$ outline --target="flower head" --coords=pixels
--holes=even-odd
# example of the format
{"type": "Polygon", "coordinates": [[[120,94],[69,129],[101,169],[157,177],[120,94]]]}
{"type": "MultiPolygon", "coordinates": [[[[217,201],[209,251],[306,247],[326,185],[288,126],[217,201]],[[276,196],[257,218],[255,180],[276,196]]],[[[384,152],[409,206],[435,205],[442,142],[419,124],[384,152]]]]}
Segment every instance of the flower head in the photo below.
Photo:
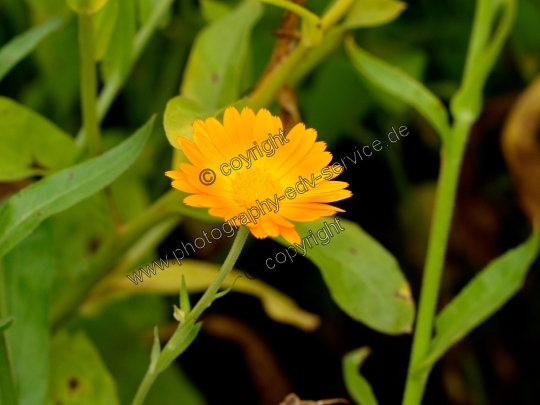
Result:
{"type": "Polygon", "coordinates": [[[204,121],[196,120],[193,124],[193,142],[178,136],[177,141],[191,164],[182,163],[179,171],[169,171],[164,174],[173,179],[172,186],[191,195],[183,200],[188,206],[209,208],[209,214],[221,218],[237,226],[245,224],[256,238],[283,236],[289,243],[300,243],[300,238],[292,221],[303,222],[312,221],[344,211],[327,203],[341,200],[351,196],[351,192],[345,189],[349,183],[331,180],[343,169],[340,165],[327,166],[332,158],[324,142],[316,142],[316,130],[305,128],[304,124],[297,124],[287,135],[283,131],[283,126],[279,117],[272,116],[268,110],[262,108],[256,115],[250,108],[244,108],[240,114],[234,107],[228,107],[224,114],[223,125],[214,118],[208,118],[204,121]]]}

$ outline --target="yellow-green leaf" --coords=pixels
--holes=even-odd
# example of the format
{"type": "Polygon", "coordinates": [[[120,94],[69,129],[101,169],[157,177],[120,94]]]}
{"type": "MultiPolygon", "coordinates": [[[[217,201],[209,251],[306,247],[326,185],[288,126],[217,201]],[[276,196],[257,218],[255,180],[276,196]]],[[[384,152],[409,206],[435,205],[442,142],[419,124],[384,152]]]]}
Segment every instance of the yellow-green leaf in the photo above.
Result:
{"type": "Polygon", "coordinates": [[[104,56],[107,50],[117,20],[119,8],[119,0],[109,0],[107,4],[98,12],[96,14],[93,20],[94,25],[95,45],[95,60],[100,61],[104,56]]]}
{"type": "MultiPolygon", "coordinates": [[[[319,268],[334,300],[342,310],[354,319],[364,323],[372,329],[389,334],[411,333],[414,316],[414,306],[409,285],[393,255],[355,223],[338,218],[337,222],[324,218],[317,221],[296,224],[296,227],[303,241],[300,245],[302,249],[298,249],[298,257],[304,254],[319,268]],[[320,241],[316,246],[312,239],[310,231],[317,235],[320,241]]],[[[279,238],[280,243],[289,246],[287,242],[279,238]]]]}
{"type": "MultiPolygon", "coordinates": [[[[88,313],[93,313],[113,297],[124,297],[132,294],[149,293],[172,295],[177,295],[180,288],[181,280],[183,274],[189,292],[196,293],[205,291],[216,276],[219,266],[210,263],[187,259],[181,261],[181,267],[173,257],[168,260],[169,266],[153,276],[149,278],[138,270],[136,274],[144,275],[144,280],[136,285],[124,275],[116,275],[106,280],[93,291],[82,310],[88,313]]],[[[278,322],[290,324],[306,331],[312,331],[320,325],[320,318],[316,315],[302,310],[292,299],[270,286],[258,280],[252,280],[242,277],[236,281],[233,291],[251,295],[260,299],[264,309],[270,318],[278,322]]],[[[225,289],[232,285],[236,278],[244,274],[237,270],[233,270],[221,287],[225,289]]]]}
{"type": "Polygon", "coordinates": [[[164,126],[168,141],[175,148],[180,149],[177,139],[179,136],[189,140],[193,140],[192,134],[193,130],[192,125],[194,120],[203,118],[210,115],[194,101],[182,96],[177,96],[168,101],[164,115],[164,126]]]}
{"type": "Polygon", "coordinates": [[[114,380],[105,366],[97,350],[89,339],[81,332],[71,335],[64,331],[60,331],[53,339],[51,346],[51,358],[55,360],[51,362],[49,391],[47,405],[65,404],[74,405],[120,405],[114,380]]]}
{"type": "Polygon", "coordinates": [[[436,130],[443,139],[446,138],[450,130],[447,111],[441,101],[429,90],[424,85],[401,70],[376,57],[357,47],[352,36],[348,36],[345,41],[347,51],[352,62],[362,76],[363,76],[373,85],[385,91],[397,99],[402,101],[418,110],[418,111],[436,130]]]}
{"type": "Polygon", "coordinates": [[[240,95],[244,63],[247,54],[251,30],[262,14],[262,6],[259,2],[251,1],[244,1],[228,15],[212,23],[201,31],[194,42],[185,71],[180,93],[190,99],[195,101],[203,108],[210,111],[214,111],[238,99],[240,95]]]}
{"type": "Polygon", "coordinates": [[[41,41],[60,26],[63,20],[61,17],[57,17],[41,25],[34,27],[22,34],[12,39],[0,49],[0,80],[21,60],[30,54],[41,41]]]}
{"type": "Polygon", "coordinates": [[[54,214],[70,207],[105,187],[113,181],[132,164],[140,153],[153,128],[153,118],[132,136],[121,144],[100,156],[78,165],[63,170],[51,176],[41,180],[25,188],[10,198],[0,209],[0,258],[39,225],[44,220],[54,214]]]}
{"type": "Polygon", "coordinates": [[[37,175],[47,175],[64,168],[71,164],[79,154],[79,149],[70,136],[39,114],[8,98],[0,97],[0,147],[0,181],[14,181],[37,175]]]}
{"type": "Polygon", "coordinates": [[[359,373],[359,369],[369,355],[371,350],[367,347],[364,347],[347,354],[343,360],[343,373],[345,385],[350,395],[358,405],[377,405],[378,403],[374,395],[370,385],[364,377],[359,373]]]}
{"type": "Polygon", "coordinates": [[[440,313],[436,319],[436,334],[425,360],[421,363],[420,367],[431,365],[438,359],[452,346],[499,309],[522,287],[527,271],[538,254],[540,247],[540,228],[537,228],[529,239],[521,245],[511,250],[494,260],[473,279],[464,288],[440,313]]]}
{"type": "Polygon", "coordinates": [[[346,17],[344,24],[346,28],[351,29],[363,27],[369,27],[381,25],[391,22],[398,17],[407,6],[407,4],[403,2],[394,0],[356,0],[353,6],[346,17]]]}

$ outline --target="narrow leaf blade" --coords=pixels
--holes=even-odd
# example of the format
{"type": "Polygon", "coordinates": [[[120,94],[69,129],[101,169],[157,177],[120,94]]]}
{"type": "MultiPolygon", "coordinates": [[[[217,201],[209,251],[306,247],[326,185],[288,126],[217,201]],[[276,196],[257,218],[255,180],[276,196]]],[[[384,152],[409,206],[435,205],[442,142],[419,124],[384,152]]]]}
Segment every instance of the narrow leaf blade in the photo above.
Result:
{"type": "Polygon", "coordinates": [[[154,118],[152,118],[132,136],[121,144],[98,157],[73,167],[64,170],[37,182],[22,190],[8,200],[0,209],[0,258],[39,225],[43,220],[54,214],[70,207],[105,187],[113,181],[132,164],[140,153],[153,128],[154,118]]]}
{"type": "Polygon", "coordinates": [[[30,54],[41,41],[60,26],[63,20],[61,17],[57,17],[48,21],[42,25],[32,28],[24,33],[14,38],[6,44],[0,49],[0,81],[17,63],[30,54]]]}
{"type": "Polygon", "coordinates": [[[352,62],[362,76],[364,76],[369,82],[385,91],[400,100],[415,108],[436,130],[443,139],[448,135],[449,131],[448,114],[442,102],[429,90],[424,85],[397,68],[357,47],[352,36],[348,36],[345,41],[347,51],[352,62]]]}
{"type": "Polygon", "coordinates": [[[386,24],[396,19],[407,6],[407,4],[403,2],[394,0],[356,0],[348,15],[345,20],[344,24],[346,28],[351,29],[365,27],[371,27],[386,24]]]}
{"type": "Polygon", "coordinates": [[[368,347],[364,347],[347,354],[343,360],[343,372],[345,385],[350,395],[358,405],[379,405],[373,393],[371,386],[363,376],[359,372],[359,368],[370,354],[370,350],[368,347]]]}
{"type": "Polygon", "coordinates": [[[522,287],[527,271],[538,254],[540,247],[540,228],[537,228],[531,237],[523,244],[507,252],[493,261],[484,269],[441,311],[436,320],[436,334],[425,360],[421,363],[421,367],[432,364],[444,354],[452,345],[460,340],[499,309],[522,287]]]}

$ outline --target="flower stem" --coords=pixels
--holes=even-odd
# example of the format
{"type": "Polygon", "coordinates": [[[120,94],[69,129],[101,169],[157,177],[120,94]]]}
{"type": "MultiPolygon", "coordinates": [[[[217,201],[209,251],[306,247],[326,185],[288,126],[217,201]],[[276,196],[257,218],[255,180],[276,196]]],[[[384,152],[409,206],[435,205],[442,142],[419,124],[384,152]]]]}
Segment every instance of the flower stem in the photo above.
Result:
{"type": "Polygon", "coordinates": [[[404,396],[403,405],[420,405],[429,373],[431,368],[425,368],[417,372],[413,372],[417,365],[421,362],[428,352],[433,330],[433,324],[448,240],[462,160],[471,124],[470,122],[457,120],[453,129],[452,135],[447,141],[442,152],[442,163],[437,188],[436,197],[426,261],[424,268],[418,315],[414,334],[412,351],[404,396]]]}
{"type": "Polygon", "coordinates": [[[97,82],[95,64],[94,58],[95,52],[93,22],[93,14],[89,13],[80,13],[78,16],[78,29],[80,61],[81,101],[82,106],[83,124],[86,134],[86,140],[91,156],[95,156],[101,153],[102,146],[99,131],[99,125],[97,116],[96,99],[97,82]]]}
{"type": "Polygon", "coordinates": [[[217,275],[203,295],[192,310],[181,323],[169,341],[165,346],[161,352],[156,366],[153,370],[149,367],[138,389],[132,405],[142,405],[152,385],[157,377],[167,367],[160,367],[161,364],[170,364],[171,359],[168,357],[172,351],[168,349],[172,342],[178,343],[174,337],[179,335],[186,334],[185,327],[192,327],[193,323],[197,320],[204,310],[209,307],[214,299],[217,292],[233,268],[247,238],[249,231],[247,227],[241,226],[239,229],[230,251],[226,259],[220,269],[217,275]]]}

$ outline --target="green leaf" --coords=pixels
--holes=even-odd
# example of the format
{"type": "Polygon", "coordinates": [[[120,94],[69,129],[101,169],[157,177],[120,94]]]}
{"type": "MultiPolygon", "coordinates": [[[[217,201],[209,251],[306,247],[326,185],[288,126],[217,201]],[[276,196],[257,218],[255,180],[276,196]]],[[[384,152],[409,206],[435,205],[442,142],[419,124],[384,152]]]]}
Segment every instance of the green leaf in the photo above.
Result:
{"type": "Polygon", "coordinates": [[[7,334],[12,356],[14,375],[17,385],[19,401],[18,405],[42,405],[46,399],[49,368],[49,306],[51,286],[55,273],[55,264],[51,246],[51,233],[48,221],[45,221],[29,236],[12,250],[4,259],[4,270],[6,286],[8,308],[15,321],[7,334]]]}
{"type": "Polygon", "coordinates": [[[397,18],[407,6],[407,4],[403,2],[394,0],[356,0],[355,3],[349,12],[344,22],[344,26],[349,29],[365,27],[371,27],[386,24],[397,18]]]}
{"type": "MultiPolygon", "coordinates": [[[[298,256],[305,254],[320,270],[334,300],[342,310],[354,319],[364,323],[372,329],[389,334],[411,333],[414,314],[414,307],[409,285],[403,275],[395,258],[382,246],[355,223],[335,217],[335,221],[324,219],[307,223],[300,223],[295,226],[303,240],[298,251],[298,256]],[[321,241],[316,246],[312,239],[310,231],[317,235],[321,241]],[[328,239],[324,246],[322,241],[328,239]]],[[[283,239],[279,238],[280,244],[289,245],[283,239]]],[[[292,248],[286,250],[292,254],[292,248]]]]}
{"type": "Polygon", "coordinates": [[[194,42],[186,67],[181,88],[182,95],[196,102],[203,108],[210,111],[214,111],[238,99],[240,95],[240,89],[242,81],[243,69],[248,49],[251,30],[254,25],[261,17],[263,8],[260,3],[252,1],[244,1],[228,15],[212,23],[201,31],[194,42]]]}
{"type": "Polygon", "coordinates": [[[119,0],[109,0],[107,4],[98,12],[95,15],[93,20],[95,40],[95,60],[99,61],[103,59],[107,51],[116,23],[119,10],[119,0]]]}
{"type": "Polygon", "coordinates": [[[13,321],[13,316],[10,316],[3,319],[0,319],[0,332],[6,330],[12,325],[13,321]]]}
{"type": "Polygon", "coordinates": [[[180,136],[189,140],[193,140],[192,134],[193,130],[192,125],[194,120],[204,118],[212,114],[210,114],[198,105],[198,103],[183,96],[177,96],[168,101],[164,115],[164,126],[168,141],[175,148],[180,149],[177,139],[180,136]]]}
{"type": "Polygon", "coordinates": [[[540,247],[540,231],[538,227],[531,237],[523,244],[507,252],[493,261],[467,284],[459,294],[441,311],[436,320],[436,334],[425,359],[418,368],[433,364],[453,345],[502,307],[522,287],[527,271],[538,254],[540,247]]]}
{"type": "Polygon", "coordinates": [[[216,21],[224,17],[229,14],[231,10],[230,6],[222,2],[211,0],[200,0],[201,13],[207,22],[211,22],[216,21]]]}
{"type": "Polygon", "coordinates": [[[141,151],[152,130],[154,117],[131,137],[118,146],[98,157],[73,167],[64,170],[45,179],[39,181],[22,190],[8,200],[0,209],[0,258],[39,225],[43,220],[54,214],[72,206],[107,186],[132,164],[141,151]]]}
{"type": "Polygon", "coordinates": [[[343,372],[345,385],[349,394],[358,405],[377,405],[378,403],[373,393],[371,386],[363,376],[359,374],[359,368],[370,354],[370,350],[367,346],[346,354],[343,360],[343,372]]]}
{"type": "Polygon", "coordinates": [[[362,76],[363,76],[372,84],[380,88],[396,98],[414,107],[436,130],[443,139],[448,135],[449,131],[448,114],[442,102],[429,90],[421,83],[411,77],[399,69],[357,47],[352,36],[348,36],[345,41],[347,51],[352,62],[362,76]]]}
{"type": "Polygon", "coordinates": [[[0,81],[17,63],[30,54],[41,41],[60,26],[64,18],[58,17],[48,21],[42,25],[32,28],[24,33],[12,39],[0,49],[0,81]]]}
{"type": "Polygon", "coordinates": [[[123,83],[128,75],[131,64],[133,41],[135,34],[135,13],[133,0],[118,0],[118,15],[121,16],[117,20],[101,65],[101,71],[105,82],[114,82],[123,83]]]}
{"type": "Polygon", "coordinates": [[[186,286],[185,279],[184,275],[182,273],[182,278],[180,290],[180,307],[184,312],[186,316],[190,313],[191,309],[191,308],[188,291],[186,286]]]}
{"type": "Polygon", "coordinates": [[[78,405],[120,405],[114,380],[105,366],[97,350],[91,341],[81,332],[71,335],[64,331],[60,331],[53,339],[51,346],[51,356],[54,360],[51,365],[49,391],[47,405],[63,404],[78,405]]]}
{"type": "Polygon", "coordinates": [[[69,135],[40,115],[8,98],[0,97],[0,148],[0,181],[10,181],[19,180],[33,176],[49,174],[70,165],[79,154],[79,149],[69,135]]]}
{"type": "Polygon", "coordinates": [[[152,373],[156,372],[155,371],[155,367],[159,358],[160,352],[161,354],[161,349],[159,337],[158,328],[156,325],[154,328],[154,340],[151,351],[150,359],[150,363],[149,367],[152,373]]]}

